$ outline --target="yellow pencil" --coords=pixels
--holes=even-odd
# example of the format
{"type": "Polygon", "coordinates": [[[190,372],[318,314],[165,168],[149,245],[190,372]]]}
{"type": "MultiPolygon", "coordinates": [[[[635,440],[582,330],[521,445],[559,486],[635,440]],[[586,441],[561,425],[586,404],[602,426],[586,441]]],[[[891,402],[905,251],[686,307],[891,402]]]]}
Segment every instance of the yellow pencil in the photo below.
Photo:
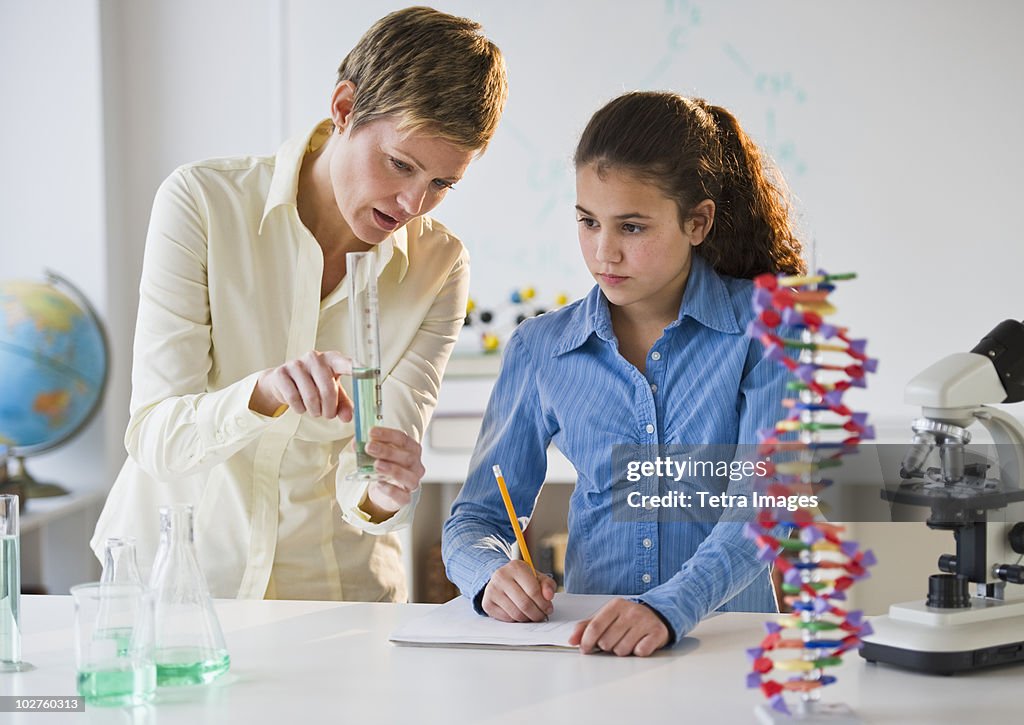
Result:
{"type": "Polygon", "coordinates": [[[537,573],[528,550],[517,516],[499,465],[494,465],[492,470],[497,481],[505,507],[519,547],[524,560],[531,568],[536,577],[537,573]]]}

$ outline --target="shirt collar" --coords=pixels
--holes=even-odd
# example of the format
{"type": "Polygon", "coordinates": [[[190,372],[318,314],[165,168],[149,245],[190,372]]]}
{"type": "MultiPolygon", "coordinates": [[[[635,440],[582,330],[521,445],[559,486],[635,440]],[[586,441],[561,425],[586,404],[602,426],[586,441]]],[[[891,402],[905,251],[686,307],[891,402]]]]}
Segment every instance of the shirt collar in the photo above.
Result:
{"type": "Polygon", "coordinates": [[[299,175],[302,162],[306,153],[320,147],[330,134],[333,127],[329,118],[316,125],[311,131],[291,138],[280,147],[275,157],[275,165],[260,224],[259,233],[262,233],[263,225],[271,212],[279,206],[297,206],[297,195],[299,175]]]}
{"type": "MultiPolygon", "coordinates": [[[[741,329],[734,310],[731,297],[723,279],[702,257],[695,254],[691,258],[691,267],[677,319],[667,326],[666,330],[674,329],[680,325],[684,317],[690,317],[706,327],[728,334],[740,333],[741,329]]],[[[571,316],[564,328],[565,333],[553,353],[555,357],[580,347],[594,334],[606,341],[615,341],[608,303],[599,286],[595,285],[581,303],[572,311],[571,316]]]]}
{"type": "Polygon", "coordinates": [[[724,280],[702,256],[694,253],[691,258],[691,268],[677,320],[670,324],[667,329],[677,327],[684,317],[690,317],[704,326],[726,334],[737,334],[743,332],[734,310],[732,298],[724,280]]]}
{"type": "MultiPolygon", "coordinates": [[[[398,281],[404,281],[409,265],[408,242],[408,223],[394,232],[373,248],[378,254],[377,274],[378,278],[393,258],[397,257],[399,266],[398,281]]],[[[419,225],[420,219],[414,219],[410,223],[419,225]]]]}
{"type": "MultiPolygon", "coordinates": [[[[278,207],[287,205],[297,209],[297,194],[299,174],[305,154],[318,148],[324,143],[333,131],[334,127],[331,119],[325,119],[316,125],[311,131],[294,137],[285,142],[279,149],[275,157],[275,165],[258,232],[262,234],[263,226],[270,213],[278,207]]],[[[374,247],[378,254],[378,277],[397,252],[400,266],[398,282],[403,280],[408,270],[409,263],[408,246],[407,224],[374,247]]]]}
{"type": "Polygon", "coordinates": [[[570,312],[570,316],[563,328],[564,332],[561,340],[555,347],[551,357],[555,357],[578,348],[586,342],[592,334],[597,334],[607,341],[614,339],[614,335],[611,325],[608,304],[599,286],[595,285],[581,302],[570,312]]]}

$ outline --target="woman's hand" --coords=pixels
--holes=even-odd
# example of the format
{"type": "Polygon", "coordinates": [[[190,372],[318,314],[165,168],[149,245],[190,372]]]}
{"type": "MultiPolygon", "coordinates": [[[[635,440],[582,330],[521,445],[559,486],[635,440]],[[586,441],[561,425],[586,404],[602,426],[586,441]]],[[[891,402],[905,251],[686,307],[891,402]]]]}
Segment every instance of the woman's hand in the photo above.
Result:
{"type": "Polygon", "coordinates": [[[395,429],[374,426],[370,431],[370,438],[365,451],[376,459],[374,469],[388,479],[372,482],[368,487],[366,496],[360,508],[371,516],[372,521],[383,521],[411,501],[412,496],[419,487],[425,471],[421,461],[422,449],[418,442],[403,432],[395,429]]]}
{"type": "Polygon", "coordinates": [[[610,652],[620,656],[648,656],[667,644],[669,637],[668,629],[655,612],[646,605],[619,598],[609,602],[589,619],[578,623],[569,640],[569,644],[578,646],[583,655],[599,651],[610,652]]]}
{"type": "MultiPolygon", "coordinates": [[[[259,378],[250,399],[249,408],[264,415],[273,415],[284,404],[297,413],[326,418],[337,417],[346,423],[353,418],[353,405],[340,383],[339,376],[352,374],[351,359],[335,351],[318,352],[314,350],[301,357],[264,372],[259,378]]],[[[375,521],[382,521],[410,502],[425,472],[421,461],[422,449],[415,439],[396,429],[373,427],[366,451],[376,459],[375,470],[388,478],[371,484],[360,507],[375,521]]]]}
{"type": "Polygon", "coordinates": [[[545,620],[553,611],[552,601],[556,590],[556,584],[552,578],[543,574],[535,574],[533,570],[524,560],[514,560],[495,571],[485,588],[481,605],[487,615],[499,621],[508,622],[537,622],[545,620]]]}
{"type": "Polygon", "coordinates": [[[273,415],[283,404],[300,414],[308,414],[314,417],[332,418],[337,417],[346,422],[352,419],[353,407],[339,380],[339,376],[351,374],[351,360],[337,351],[320,352],[313,350],[303,356],[266,371],[260,376],[249,401],[249,409],[267,416],[273,415]]]}

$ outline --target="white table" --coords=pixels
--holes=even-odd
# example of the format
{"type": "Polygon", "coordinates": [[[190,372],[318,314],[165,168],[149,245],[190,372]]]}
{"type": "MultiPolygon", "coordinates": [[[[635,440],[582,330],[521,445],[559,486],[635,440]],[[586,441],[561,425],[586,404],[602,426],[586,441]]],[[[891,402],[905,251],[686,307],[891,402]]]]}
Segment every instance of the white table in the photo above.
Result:
{"type": "MultiPolygon", "coordinates": [[[[727,614],[709,618],[678,646],[646,659],[572,653],[397,647],[386,640],[395,626],[434,605],[353,604],[273,601],[217,601],[217,608],[232,658],[231,671],[212,684],[170,696],[159,690],[156,704],[134,709],[87,708],[85,714],[0,714],[0,723],[34,725],[54,722],[147,725],[369,723],[513,723],[523,725],[550,723],[714,723],[718,725],[753,722],[752,708],[762,701],[760,694],[743,686],[748,667],[744,650],[761,640],[763,615],[727,614]]],[[[840,682],[825,689],[828,700],[847,702],[868,722],[930,723],[1019,722],[1024,667],[1013,667],[948,678],[922,675],[866,663],[857,656],[849,656],[837,672],[840,682]]],[[[70,596],[27,596],[23,598],[24,657],[38,668],[28,673],[0,676],[0,695],[72,696],[75,684],[70,596]]]]}

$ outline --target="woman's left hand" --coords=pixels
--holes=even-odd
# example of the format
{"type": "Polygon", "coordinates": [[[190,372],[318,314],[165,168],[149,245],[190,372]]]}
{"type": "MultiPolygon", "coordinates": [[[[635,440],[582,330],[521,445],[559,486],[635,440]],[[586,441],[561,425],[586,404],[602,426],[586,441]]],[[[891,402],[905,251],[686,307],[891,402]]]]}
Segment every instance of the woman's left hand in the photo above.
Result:
{"type": "Polygon", "coordinates": [[[370,440],[365,450],[376,459],[375,470],[386,476],[386,480],[371,483],[361,508],[375,521],[385,520],[411,501],[412,496],[419,487],[425,471],[421,461],[422,449],[419,443],[400,430],[375,426],[370,432],[370,440]]]}
{"type": "Polygon", "coordinates": [[[578,622],[569,640],[570,645],[578,646],[582,654],[590,654],[597,651],[609,652],[621,656],[635,655],[643,657],[648,656],[667,644],[669,635],[667,627],[653,610],[643,604],[619,598],[609,602],[589,619],[578,622]]]}

